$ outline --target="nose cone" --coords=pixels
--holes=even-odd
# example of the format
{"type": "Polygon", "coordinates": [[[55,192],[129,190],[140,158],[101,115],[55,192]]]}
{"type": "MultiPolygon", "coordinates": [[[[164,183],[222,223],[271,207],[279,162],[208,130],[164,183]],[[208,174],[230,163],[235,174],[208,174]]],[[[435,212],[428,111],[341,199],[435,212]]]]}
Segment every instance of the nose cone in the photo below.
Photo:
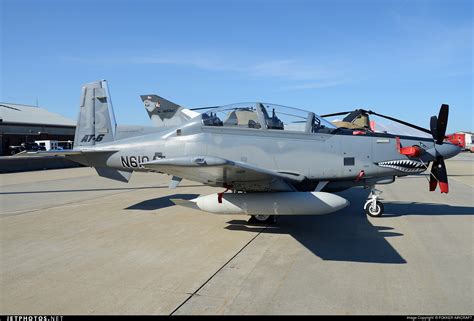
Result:
{"type": "Polygon", "coordinates": [[[446,159],[451,158],[455,156],[461,152],[461,148],[456,145],[449,143],[444,143],[440,145],[438,145],[437,143],[436,148],[437,153],[441,155],[446,159]]]}

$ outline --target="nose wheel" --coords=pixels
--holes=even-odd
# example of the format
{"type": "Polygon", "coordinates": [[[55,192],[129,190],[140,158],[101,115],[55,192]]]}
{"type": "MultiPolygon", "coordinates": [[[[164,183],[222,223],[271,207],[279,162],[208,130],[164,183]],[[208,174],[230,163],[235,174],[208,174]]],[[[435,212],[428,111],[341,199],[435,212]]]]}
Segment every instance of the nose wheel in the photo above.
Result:
{"type": "Polygon", "coordinates": [[[380,217],[383,215],[384,211],[384,207],[382,203],[378,200],[380,197],[381,191],[374,188],[372,188],[370,193],[369,198],[364,205],[364,210],[366,214],[372,217],[380,217]]]}
{"type": "Polygon", "coordinates": [[[366,214],[372,217],[380,217],[382,216],[384,212],[384,208],[383,203],[379,202],[381,201],[376,201],[375,203],[375,207],[372,200],[369,200],[365,203],[364,208],[366,214]]]}

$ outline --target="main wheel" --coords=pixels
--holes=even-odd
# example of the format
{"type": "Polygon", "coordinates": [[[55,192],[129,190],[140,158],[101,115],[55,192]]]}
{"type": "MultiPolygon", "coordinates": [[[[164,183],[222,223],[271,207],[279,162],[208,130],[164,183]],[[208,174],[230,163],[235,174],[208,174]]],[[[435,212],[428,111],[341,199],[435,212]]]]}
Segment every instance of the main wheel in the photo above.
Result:
{"type": "Polygon", "coordinates": [[[260,223],[264,224],[269,223],[274,223],[275,221],[275,219],[273,215],[252,215],[250,219],[249,220],[250,223],[260,223]]]}
{"type": "Polygon", "coordinates": [[[365,203],[364,208],[366,214],[372,217],[380,217],[382,216],[384,212],[384,208],[383,204],[379,201],[376,201],[376,203],[375,207],[371,204],[373,204],[372,200],[369,200],[365,203]]]}

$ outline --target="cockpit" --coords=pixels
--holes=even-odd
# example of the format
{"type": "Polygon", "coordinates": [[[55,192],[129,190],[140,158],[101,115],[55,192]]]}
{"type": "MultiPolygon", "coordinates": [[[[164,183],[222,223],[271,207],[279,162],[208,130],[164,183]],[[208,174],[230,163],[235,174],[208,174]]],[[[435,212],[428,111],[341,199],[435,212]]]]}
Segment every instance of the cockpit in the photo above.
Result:
{"type": "Polygon", "coordinates": [[[268,130],[282,130],[290,132],[315,133],[330,133],[336,129],[335,126],[311,112],[295,108],[272,104],[258,103],[242,103],[223,106],[212,109],[202,114],[203,126],[211,126],[235,128],[261,129],[268,130]]]}

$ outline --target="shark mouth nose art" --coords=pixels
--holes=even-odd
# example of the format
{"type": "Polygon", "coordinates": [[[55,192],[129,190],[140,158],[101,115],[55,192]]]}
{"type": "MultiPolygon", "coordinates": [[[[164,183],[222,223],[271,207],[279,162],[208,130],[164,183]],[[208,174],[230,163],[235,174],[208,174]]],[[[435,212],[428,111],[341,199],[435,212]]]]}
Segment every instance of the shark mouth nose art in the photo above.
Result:
{"type": "Polygon", "coordinates": [[[423,164],[423,163],[419,161],[407,160],[394,160],[390,161],[386,161],[377,163],[378,166],[382,167],[391,168],[404,172],[408,173],[421,172],[425,171],[427,168],[427,164],[423,164]]]}

